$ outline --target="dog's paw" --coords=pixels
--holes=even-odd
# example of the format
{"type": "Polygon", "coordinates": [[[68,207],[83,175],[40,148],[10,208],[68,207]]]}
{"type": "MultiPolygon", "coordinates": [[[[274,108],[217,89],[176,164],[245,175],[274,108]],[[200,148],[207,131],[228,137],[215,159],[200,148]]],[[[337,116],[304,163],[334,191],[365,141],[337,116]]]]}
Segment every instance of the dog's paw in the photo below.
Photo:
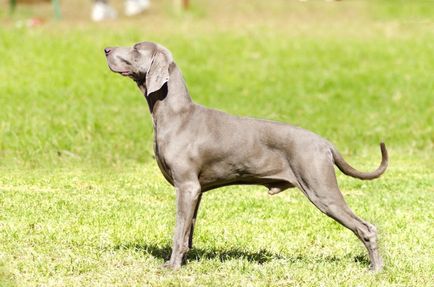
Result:
{"type": "Polygon", "coordinates": [[[169,261],[167,261],[161,266],[165,269],[175,270],[179,270],[181,268],[181,264],[179,264],[169,261]]]}
{"type": "Polygon", "coordinates": [[[374,273],[378,273],[382,271],[383,270],[383,266],[382,262],[380,262],[376,264],[371,264],[369,270],[370,272],[374,273]]]}

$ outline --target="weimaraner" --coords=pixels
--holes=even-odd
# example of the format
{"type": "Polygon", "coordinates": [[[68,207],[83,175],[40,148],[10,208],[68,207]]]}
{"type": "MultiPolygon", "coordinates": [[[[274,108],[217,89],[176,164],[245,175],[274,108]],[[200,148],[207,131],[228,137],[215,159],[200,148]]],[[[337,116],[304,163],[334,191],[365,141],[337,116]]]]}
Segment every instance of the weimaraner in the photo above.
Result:
{"type": "Polygon", "coordinates": [[[371,224],[357,217],[346,203],[338,187],[334,168],[334,164],[346,175],[365,180],[374,179],[383,174],[387,167],[388,157],[384,143],[380,143],[382,158],[380,166],[374,172],[360,172],[349,165],[330,142],[311,132],[298,127],[276,122],[251,118],[236,117],[217,110],[209,109],[192,102],[181,72],[175,63],[169,50],[158,44],[149,42],[143,42],[130,47],[112,47],[104,49],[109,68],[114,72],[133,79],[147,100],[152,117],[154,130],[154,148],[156,160],[163,175],[176,191],[176,221],[171,258],[164,266],[176,269],[184,262],[186,253],[192,246],[193,232],[199,206],[203,192],[223,186],[239,184],[264,185],[271,196],[286,189],[295,187],[299,188],[318,209],[352,231],[362,242],[368,250],[371,263],[371,270],[379,271],[383,265],[378,249],[376,228],[371,224]]]}

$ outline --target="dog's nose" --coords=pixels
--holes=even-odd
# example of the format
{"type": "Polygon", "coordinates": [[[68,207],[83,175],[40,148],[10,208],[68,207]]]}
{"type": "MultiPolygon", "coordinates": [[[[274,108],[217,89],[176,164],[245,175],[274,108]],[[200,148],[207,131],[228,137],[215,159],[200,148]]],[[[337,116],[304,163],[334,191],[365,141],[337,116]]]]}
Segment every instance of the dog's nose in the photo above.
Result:
{"type": "Polygon", "coordinates": [[[108,54],[113,50],[110,48],[105,48],[104,51],[106,55],[110,55],[108,54]]]}

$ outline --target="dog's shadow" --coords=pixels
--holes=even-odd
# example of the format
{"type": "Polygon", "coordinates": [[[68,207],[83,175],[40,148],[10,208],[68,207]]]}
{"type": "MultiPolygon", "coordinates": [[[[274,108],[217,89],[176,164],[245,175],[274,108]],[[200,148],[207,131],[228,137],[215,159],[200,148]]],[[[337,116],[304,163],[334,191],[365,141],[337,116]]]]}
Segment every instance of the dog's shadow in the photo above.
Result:
{"type": "MultiPolygon", "coordinates": [[[[205,249],[193,247],[187,254],[187,261],[197,261],[205,259],[211,260],[216,259],[220,260],[221,262],[228,261],[235,259],[245,259],[250,262],[254,262],[258,264],[263,264],[275,260],[283,259],[292,263],[303,261],[315,261],[338,262],[348,260],[352,255],[348,255],[343,257],[329,256],[320,256],[315,259],[300,255],[283,255],[274,253],[264,249],[252,252],[238,249],[223,249],[209,248],[205,249]]],[[[114,246],[115,250],[132,250],[150,255],[156,258],[167,260],[170,258],[172,248],[169,245],[163,246],[144,244],[130,243],[114,246]]],[[[364,255],[358,255],[353,258],[354,262],[363,265],[369,265],[369,261],[364,255]]]]}
{"type": "MultiPolygon", "coordinates": [[[[282,255],[272,253],[264,249],[254,252],[247,251],[236,249],[232,249],[226,250],[209,248],[205,249],[193,247],[187,254],[187,260],[192,261],[196,260],[197,261],[205,259],[217,259],[222,262],[242,258],[251,262],[255,262],[261,264],[268,262],[274,259],[286,259],[282,255]]],[[[115,246],[115,249],[119,250],[132,249],[136,251],[145,253],[157,258],[169,260],[172,248],[170,245],[163,246],[129,243],[115,246]]]]}

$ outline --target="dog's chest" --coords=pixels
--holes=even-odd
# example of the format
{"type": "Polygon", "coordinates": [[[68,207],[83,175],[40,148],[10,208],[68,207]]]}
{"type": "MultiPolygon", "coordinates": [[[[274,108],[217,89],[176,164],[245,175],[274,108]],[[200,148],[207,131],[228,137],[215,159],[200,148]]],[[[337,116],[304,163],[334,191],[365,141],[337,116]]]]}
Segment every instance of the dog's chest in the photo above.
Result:
{"type": "Polygon", "coordinates": [[[161,172],[167,181],[172,185],[173,185],[173,179],[171,171],[169,167],[163,157],[160,156],[158,150],[158,146],[155,144],[154,143],[154,148],[155,158],[158,166],[161,172]]]}
{"type": "Polygon", "coordinates": [[[165,178],[169,183],[173,185],[173,181],[172,172],[166,156],[167,150],[166,139],[160,137],[162,136],[158,134],[157,128],[155,126],[154,131],[154,152],[155,158],[160,169],[160,170],[165,178]]]}

